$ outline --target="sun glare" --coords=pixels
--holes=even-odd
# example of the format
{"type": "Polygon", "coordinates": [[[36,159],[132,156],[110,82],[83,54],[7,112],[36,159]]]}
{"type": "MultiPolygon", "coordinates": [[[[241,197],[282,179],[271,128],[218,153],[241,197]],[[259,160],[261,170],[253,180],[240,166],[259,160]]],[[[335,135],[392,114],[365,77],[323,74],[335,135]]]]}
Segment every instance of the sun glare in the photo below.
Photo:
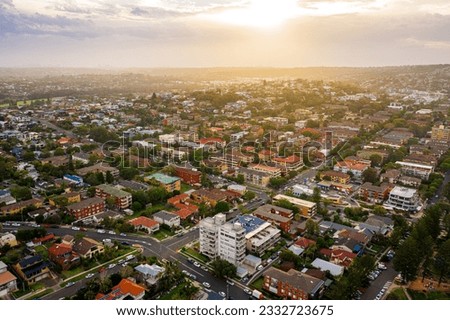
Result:
{"type": "Polygon", "coordinates": [[[295,0],[281,0],[277,1],[271,0],[252,0],[248,7],[243,8],[231,9],[215,14],[209,17],[212,20],[235,25],[264,28],[270,28],[275,27],[296,16],[298,11],[295,0]]]}

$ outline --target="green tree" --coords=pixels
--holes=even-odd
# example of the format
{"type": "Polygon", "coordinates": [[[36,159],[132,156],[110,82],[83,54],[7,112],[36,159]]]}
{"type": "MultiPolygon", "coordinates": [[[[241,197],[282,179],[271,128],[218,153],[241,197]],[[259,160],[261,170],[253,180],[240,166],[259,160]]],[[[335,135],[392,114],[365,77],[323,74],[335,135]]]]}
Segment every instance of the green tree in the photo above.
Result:
{"type": "Polygon", "coordinates": [[[276,189],[279,188],[287,182],[287,179],[284,177],[273,177],[269,179],[269,186],[276,189]]]}
{"type": "Polygon", "coordinates": [[[414,280],[417,274],[418,270],[421,260],[420,254],[417,249],[418,245],[417,241],[412,237],[408,237],[397,250],[393,261],[395,269],[401,273],[405,281],[409,281],[414,280]]]}
{"type": "Polygon", "coordinates": [[[310,219],[309,218],[306,222],[306,230],[307,234],[311,236],[313,235],[317,235],[319,232],[319,226],[314,220],[310,219]]]}
{"type": "Polygon", "coordinates": [[[237,270],[236,266],[225,260],[221,259],[215,259],[211,264],[212,270],[213,268],[212,273],[216,276],[220,278],[232,278],[236,276],[236,272],[237,270]]]}
{"type": "Polygon", "coordinates": [[[382,160],[384,158],[378,154],[372,154],[369,159],[370,159],[371,163],[372,166],[374,167],[378,167],[382,164],[382,160]]]}
{"type": "Polygon", "coordinates": [[[105,179],[107,183],[112,184],[114,182],[114,178],[110,171],[107,171],[106,174],[106,179],[105,179]]]}
{"type": "Polygon", "coordinates": [[[362,178],[364,182],[367,182],[376,183],[377,181],[378,174],[376,169],[369,167],[362,173],[362,178]]]}
{"type": "Polygon", "coordinates": [[[54,155],[55,156],[61,156],[65,155],[65,150],[62,148],[57,148],[56,150],[55,148],[54,155]]]}
{"type": "Polygon", "coordinates": [[[32,194],[30,188],[28,187],[19,186],[15,186],[10,188],[11,194],[17,201],[28,200],[32,198],[32,194]]]}
{"type": "Polygon", "coordinates": [[[230,210],[230,206],[228,202],[222,201],[218,201],[220,202],[217,202],[214,208],[214,211],[217,213],[226,212],[230,210]]]}
{"type": "Polygon", "coordinates": [[[245,200],[248,201],[253,199],[257,196],[256,195],[253,191],[248,191],[241,197],[245,200]]]}
{"type": "Polygon", "coordinates": [[[316,203],[319,203],[321,200],[321,192],[319,188],[317,187],[316,186],[313,190],[312,201],[316,203]]]}
{"type": "Polygon", "coordinates": [[[440,285],[445,276],[446,277],[450,277],[450,239],[444,242],[440,247],[438,251],[434,260],[434,266],[439,275],[439,283],[440,285]]]}

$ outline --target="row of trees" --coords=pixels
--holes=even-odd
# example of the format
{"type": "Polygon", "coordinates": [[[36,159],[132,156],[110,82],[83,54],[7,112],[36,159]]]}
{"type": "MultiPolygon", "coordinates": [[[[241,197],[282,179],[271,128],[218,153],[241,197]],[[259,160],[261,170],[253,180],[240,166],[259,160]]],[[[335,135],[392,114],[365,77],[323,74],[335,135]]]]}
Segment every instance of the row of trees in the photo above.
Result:
{"type": "Polygon", "coordinates": [[[450,220],[449,216],[450,206],[447,204],[437,204],[427,209],[424,216],[419,220],[412,230],[411,235],[398,247],[394,261],[394,266],[396,270],[400,271],[405,281],[410,281],[416,278],[421,268],[423,277],[431,273],[438,274],[440,283],[444,277],[450,276],[450,239],[449,235],[450,227],[450,220]],[[441,218],[443,218],[443,224],[447,234],[445,239],[439,238],[442,230],[440,226],[441,218]]]}

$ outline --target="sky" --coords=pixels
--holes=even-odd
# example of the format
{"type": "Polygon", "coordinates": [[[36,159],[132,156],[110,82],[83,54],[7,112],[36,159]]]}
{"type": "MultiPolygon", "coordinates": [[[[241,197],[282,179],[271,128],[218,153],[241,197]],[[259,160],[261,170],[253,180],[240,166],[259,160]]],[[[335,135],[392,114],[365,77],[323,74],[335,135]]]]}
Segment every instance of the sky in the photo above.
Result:
{"type": "Polygon", "coordinates": [[[444,0],[258,0],[50,0],[0,0],[0,67],[79,67],[102,68],[159,67],[279,67],[335,66],[375,66],[450,63],[450,0],[444,0]]]}

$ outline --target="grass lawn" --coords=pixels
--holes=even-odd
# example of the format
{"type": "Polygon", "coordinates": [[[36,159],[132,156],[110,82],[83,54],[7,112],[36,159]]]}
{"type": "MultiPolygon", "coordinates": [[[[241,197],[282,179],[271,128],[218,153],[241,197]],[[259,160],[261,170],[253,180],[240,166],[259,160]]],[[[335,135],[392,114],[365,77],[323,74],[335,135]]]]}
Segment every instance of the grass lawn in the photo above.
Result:
{"type": "Polygon", "coordinates": [[[62,277],[65,279],[72,277],[80,273],[85,271],[83,267],[81,266],[79,266],[75,268],[70,270],[66,270],[61,272],[62,277]]]}
{"type": "Polygon", "coordinates": [[[47,247],[43,245],[38,245],[40,246],[35,247],[36,252],[42,256],[44,260],[48,258],[48,251],[47,247]]]}
{"type": "Polygon", "coordinates": [[[184,183],[181,183],[181,186],[180,193],[183,193],[192,189],[193,188],[189,185],[184,183]]]}
{"type": "Polygon", "coordinates": [[[251,284],[251,287],[260,291],[262,290],[263,282],[264,282],[264,278],[262,277],[260,277],[251,284]]]}
{"type": "Polygon", "coordinates": [[[36,283],[28,287],[30,288],[26,290],[20,290],[13,293],[13,295],[16,299],[25,295],[33,291],[33,290],[35,291],[41,289],[45,287],[44,284],[40,283],[36,283]]]}
{"type": "Polygon", "coordinates": [[[161,229],[151,235],[158,240],[162,240],[166,238],[174,235],[175,233],[172,231],[167,230],[163,229],[161,229]]]}
{"type": "Polygon", "coordinates": [[[387,297],[386,300],[408,300],[408,299],[403,289],[404,288],[397,288],[393,290],[392,290],[387,297]]]}
{"type": "Polygon", "coordinates": [[[450,294],[443,292],[436,291],[432,292],[428,292],[426,293],[407,289],[409,294],[413,300],[449,300],[450,298],[450,294]]]}
{"type": "Polygon", "coordinates": [[[158,204],[153,206],[152,206],[143,210],[136,212],[133,213],[133,215],[128,216],[124,219],[129,220],[130,220],[138,217],[143,215],[144,213],[148,214],[152,214],[161,210],[165,209],[165,205],[163,204],[158,204]]]}
{"type": "Polygon", "coordinates": [[[208,263],[209,262],[209,258],[199,253],[191,248],[187,248],[183,247],[181,250],[181,252],[187,254],[185,255],[191,256],[196,259],[204,263],[208,263]]]}
{"type": "Polygon", "coordinates": [[[8,107],[10,105],[7,103],[3,104],[0,104],[0,108],[8,107]]]}
{"type": "Polygon", "coordinates": [[[191,297],[186,297],[184,288],[190,283],[186,282],[185,282],[181,284],[168,293],[160,297],[159,300],[185,300],[190,298],[191,297]]]}

